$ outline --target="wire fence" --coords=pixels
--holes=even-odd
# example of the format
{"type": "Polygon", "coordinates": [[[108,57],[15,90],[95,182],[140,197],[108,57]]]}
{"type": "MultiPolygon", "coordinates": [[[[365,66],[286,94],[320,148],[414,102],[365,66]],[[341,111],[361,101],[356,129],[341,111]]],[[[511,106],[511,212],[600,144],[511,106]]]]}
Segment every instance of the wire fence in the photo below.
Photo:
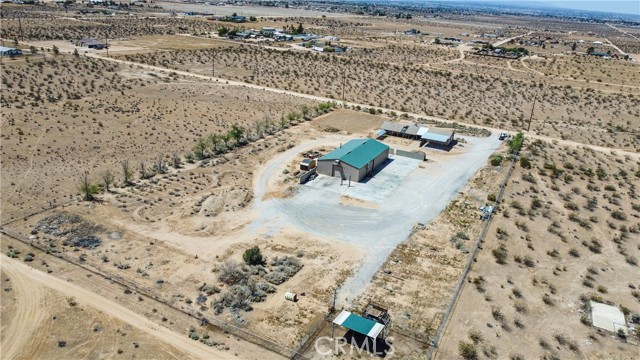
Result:
{"type": "MultiPolygon", "coordinates": [[[[485,221],[480,234],[478,238],[461,276],[457,284],[452,298],[446,310],[439,326],[434,336],[431,341],[429,349],[427,351],[427,359],[433,359],[437,351],[440,339],[447,326],[451,314],[455,308],[461,291],[469,272],[471,269],[478,252],[481,248],[481,244],[483,243],[491,221],[494,216],[489,216],[485,221]]],[[[513,171],[517,156],[513,156],[505,178],[500,186],[499,192],[494,203],[494,208],[501,201],[507,184],[513,171]]]]}
{"type": "MultiPolygon", "coordinates": [[[[259,346],[267,350],[288,358],[304,358],[298,354],[300,350],[308,339],[308,337],[303,338],[299,345],[293,349],[278,343],[276,340],[255,334],[232,324],[223,321],[214,317],[209,317],[194,309],[183,309],[175,306],[167,300],[154,293],[153,289],[141,286],[135,282],[114,274],[104,272],[102,269],[87,266],[87,264],[81,263],[79,259],[73,258],[59,252],[51,254],[50,249],[35,241],[31,241],[24,235],[6,228],[1,228],[0,233],[58,258],[73,265],[78,266],[94,275],[99,276],[107,280],[115,283],[127,289],[135,291],[140,295],[185,314],[197,320],[202,324],[208,324],[213,327],[236,336],[241,339],[259,346]]],[[[315,330],[321,324],[316,324],[311,330],[315,330]]]]}

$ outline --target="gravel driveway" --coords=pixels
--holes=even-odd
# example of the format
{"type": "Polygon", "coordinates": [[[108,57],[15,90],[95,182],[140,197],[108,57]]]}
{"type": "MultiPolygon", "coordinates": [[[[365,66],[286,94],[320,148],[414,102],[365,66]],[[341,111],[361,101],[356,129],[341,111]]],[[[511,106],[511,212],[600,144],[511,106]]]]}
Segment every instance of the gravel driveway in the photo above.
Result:
{"type": "Polygon", "coordinates": [[[360,268],[346,281],[339,292],[340,305],[344,305],[351,299],[357,297],[396,246],[407,238],[416,222],[427,224],[436,217],[463,188],[471,176],[485,165],[490,155],[500,146],[497,134],[488,138],[463,137],[467,140],[463,153],[424,163],[423,167],[417,168],[374,209],[342,204],[338,192],[306,186],[302,186],[293,198],[262,200],[267,182],[284,162],[290,161],[295,154],[310,148],[327,143],[329,139],[320,139],[301,144],[287,151],[269,163],[256,184],[256,199],[253,206],[259,216],[250,226],[258,232],[258,228],[266,234],[274,233],[284,225],[292,226],[309,233],[324,237],[348,242],[366,249],[368,253],[360,268]]]}

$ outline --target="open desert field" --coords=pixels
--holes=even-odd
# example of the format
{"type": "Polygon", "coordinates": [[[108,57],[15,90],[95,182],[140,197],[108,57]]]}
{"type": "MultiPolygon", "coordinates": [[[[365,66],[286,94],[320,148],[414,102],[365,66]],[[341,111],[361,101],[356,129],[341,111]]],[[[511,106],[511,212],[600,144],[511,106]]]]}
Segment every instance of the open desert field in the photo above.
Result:
{"type": "Polygon", "coordinates": [[[163,2],[114,6],[76,4],[72,6],[1,4],[0,33],[4,45],[23,50],[21,54],[1,57],[0,208],[2,358],[130,358],[355,359],[371,356],[356,340],[346,344],[354,329],[331,324],[345,310],[357,315],[374,305],[392,320],[368,320],[385,329],[365,341],[383,342],[386,359],[494,359],[633,359],[638,351],[640,313],[638,273],[640,210],[636,192],[640,175],[640,75],[638,29],[632,22],[585,22],[574,19],[475,11],[463,12],[396,5],[328,4],[312,2],[295,8],[163,2]],[[366,162],[366,176],[343,172],[354,149],[322,163],[318,158],[350,150],[354,140],[383,151],[366,162]],[[613,333],[592,326],[590,301],[613,305],[624,312],[623,323],[613,333]],[[302,40],[274,41],[257,32],[266,26],[314,35],[317,47],[301,46],[302,40]],[[529,51],[519,58],[479,55],[479,42],[529,51]],[[78,46],[83,37],[108,44],[108,50],[78,46]],[[257,29],[253,37],[239,38],[229,34],[257,29]],[[239,22],[229,21],[233,14],[247,17],[239,22]],[[390,121],[403,130],[388,130],[390,121]]]}

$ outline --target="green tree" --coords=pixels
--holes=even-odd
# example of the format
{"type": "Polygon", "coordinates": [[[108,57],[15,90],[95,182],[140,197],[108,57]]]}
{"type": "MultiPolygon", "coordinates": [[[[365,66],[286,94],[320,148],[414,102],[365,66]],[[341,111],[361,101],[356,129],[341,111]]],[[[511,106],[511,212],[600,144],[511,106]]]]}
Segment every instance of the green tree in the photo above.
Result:
{"type": "Polygon", "coordinates": [[[54,55],[59,55],[60,52],[58,47],[54,45],[53,44],[52,51],[54,55]]]}
{"type": "Polygon", "coordinates": [[[77,49],[74,49],[73,56],[77,58],[80,56],[80,55],[77,49]]]}
{"type": "Polygon", "coordinates": [[[205,151],[207,147],[207,143],[206,141],[203,137],[199,137],[197,141],[193,148],[193,150],[197,159],[202,160],[200,159],[204,159],[205,155],[205,151]]]}
{"type": "Polygon", "coordinates": [[[577,43],[575,42],[573,42],[571,49],[573,51],[575,51],[577,47],[577,43]]]}
{"type": "Polygon", "coordinates": [[[310,110],[308,106],[306,105],[302,105],[301,110],[301,111],[303,118],[306,118],[309,113],[310,110]]]}
{"type": "Polygon", "coordinates": [[[237,145],[241,144],[244,140],[245,130],[245,128],[241,126],[236,123],[232,125],[232,128],[229,133],[230,137],[233,139],[235,144],[237,145]]]}
{"type": "Polygon", "coordinates": [[[435,39],[435,44],[441,44],[441,42],[439,38],[437,36],[435,39]]]}
{"type": "Polygon", "coordinates": [[[248,249],[244,252],[243,257],[244,262],[249,265],[259,265],[264,264],[264,260],[262,256],[261,252],[258,246],[254,246],[254,247],[248,249]]]}
{"type": "Polygon", "coordinates": [[[133,175],[133,173],[130,167],[128,159],[126,159],[120,162],[120,163],[122,171],[124,186],[129,186],[131,183],[131,179],[133,175]]]}
{"type": "Polygon", "coordinates": [[[257,20],[258,19],[254,16],[250,16],[249,19],[250,22],[256,22],[257,20]]]}
{"type": "Polygon", "coordinates": [[[230,30],[226,27],[225,26],[218,28],[218,30],[217,31],[219,36],[225,36],[229,31],[230,30]]]}
{"type": "Polygon", "coordinates": [[[300,22],[295,32],[297,34],[302,34],[304,33],[304,29],[301,23],[300,22]]]}
{"type": "Polygon", "coordinates": [[[113,184],[114,180],[114,176],[112,172],[109,169],[101,174],[102,181],[104,185],[105,191],[108,193],[110,190],[110,185],[113,184]]]}
{"type": "Polygon", "coordinates": [[[220,135],[220,139],[224,142],[225,148],[225,149],[229,149],[229,142],[231,139],[230,133],[228,133],[220,135]]]}
{"type": "Polygon", "coordinates": [[[32,46],[30,46],[30,53],[33,54],[37,54],[37,50],[38,51],[36,47],[32,46]]]}
{"type": "Polygon", "coordinates": [[[97,194],[100,189],[99,185],[91,183],[90,178],[89,180],[88,172],[85,172],[81,178],[79,188],[83,195],[83,199],[86,201],[90,201],[94,199],[93,195],[97,194]]]}
{"type": "Polygon", "coordinates": [[[208,140],[209,143],[211,147],[211,149],[213,153],[217,153],[219,149],[219,146],[222,140],[221,139],[220,135],[216,134],[210,134],[207,140],[208,140]]]}

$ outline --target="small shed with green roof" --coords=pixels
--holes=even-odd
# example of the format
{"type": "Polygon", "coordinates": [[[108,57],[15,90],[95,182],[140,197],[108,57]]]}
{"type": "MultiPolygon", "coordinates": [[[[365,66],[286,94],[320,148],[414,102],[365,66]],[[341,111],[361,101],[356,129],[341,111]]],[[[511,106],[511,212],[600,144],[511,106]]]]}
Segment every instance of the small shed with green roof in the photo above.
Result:
{"type": "Polygon", "coordinates": [[[389,146],[386,145],[374,139],[355,139],[343,144],[338,148],[318,159],[317,170],[319,174],[330,176],[340,177],[344,180],[349,180],[358,182],[367,176],[372,174],[376,168],[386,162],[389,156],[389,146]]]}
{"type": "Polygon", "coordinates": [[[385,325],[379,323],[370,319],[357,315],[345,310],[343,310],[333,321],[333,323],[363,335],[374,339],[380,336],[384,336],[385,325]]]}

